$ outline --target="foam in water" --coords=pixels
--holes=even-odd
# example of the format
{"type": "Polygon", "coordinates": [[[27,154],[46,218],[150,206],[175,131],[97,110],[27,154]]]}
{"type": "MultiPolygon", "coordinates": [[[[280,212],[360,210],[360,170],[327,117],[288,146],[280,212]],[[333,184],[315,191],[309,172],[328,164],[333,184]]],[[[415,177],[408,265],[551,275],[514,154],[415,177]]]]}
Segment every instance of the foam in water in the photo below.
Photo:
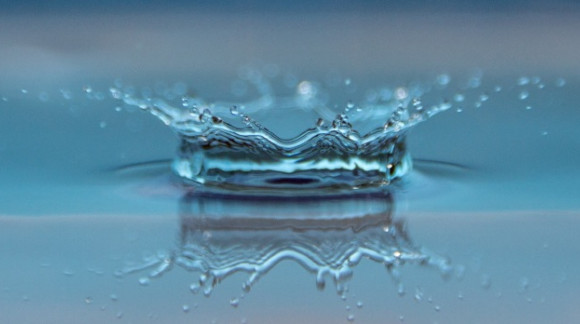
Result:
{"type": "Polygon", "coordinates": [[[180,204],[179,245],[174,249],[151,257],[136,266],[129,266],[118,272],[118,276],[150,271],[146,279],[158,277],[176,267],[198,273],[198,278],[190,288],[193,293],[209,296],[217,284],[236,273],[243,272],[248,273],[248,278],[242,285],[242,294],[247,293],[256,282],[283,261],[293,261],[315,275],[317,288],[324,289],[327,279],[332,279],[339,294],[344,294],[347,282],[361,260],[370,260],[383,265],[395,281],[399,280],[399,269],[407,263],[436,268],[444,275],[448,275],[452,269],[447,259],[428,252],[412,243],[404,223],[393,219],[394,200],[391,193],[384,190],[353,195],[337,195],[322,197],[250,197],[222,196],[195,190],[184,195],[180,204]]]}
{"type": "MultiPolygon", "coordinates": [[[[370,89],[363,99],[356,101],[344,96],[340,88],[327,89],[317,82],[308,80],[285,82],[267,77],[255,70],[248,70],[236,84],[234,94],[247,92],[247,87],[253,86],[258,94],[256,99],[237,102],[208,102],[199,97],[187,96],[184,86],[165,88],[158,96],[149,91],[138,92],[133,88],[119,85],[110,89],[112,96],[131,106],[135,106],[148,111],[174,130],[180,138],[179,152],[173,163],[173,171],[187,182],[221,188],[254,190],[269,189],[347,189],[385,185],[402,176],[411,168],[411,160],[405,144],[406,134],[410,128],[437,113],[452,107],[447,100],[426,107],[420,98],[429,87],[416,85],[370,89]],[[276,82],[284,84],[275,88],[276,82]]],[[[446,86],[451,78],[445,75],[437,78],[438,86],[446,86]]],[[[344,86],[351,87],[353,82],[347,79],[344,86]]]]}

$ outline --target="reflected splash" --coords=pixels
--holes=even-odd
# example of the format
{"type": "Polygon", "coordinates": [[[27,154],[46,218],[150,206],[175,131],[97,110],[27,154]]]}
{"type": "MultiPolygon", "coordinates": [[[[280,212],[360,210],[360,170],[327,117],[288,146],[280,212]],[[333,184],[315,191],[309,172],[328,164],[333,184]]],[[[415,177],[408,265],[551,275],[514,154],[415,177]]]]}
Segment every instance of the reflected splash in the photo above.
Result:
{"type": "Polygon", "coordinates": [[[248,278],[242,285],[243,293],[247,293],[256,282],[283,261],[293,261],[315,276],[317,288],[323,289],[328,279],[333,280],[337,293],[342,294],[357,265],[365,258],[383,266],[395,281],[399,281],[399,269],[407,263],[436,269],[445,277],[452,273],[452,267],[446,258],[430,253],[412,242],[404,222],[393,218],[394,203],[393,194],[387,190],[355,194],[320,197],[239,197],[228,195],[222,196],[200,191],[191,191],[184,195],[180,202],[180,218],[179,245],[170,252],[152,256],[136,266],[129,266],[117,272],[118,276],[147,271],[150,278],[158,277],[176,267],[199,274],[198,281],[189,288],[194,292],[209,296],[218,283],[237,273],[248,273],[248,278]]]}

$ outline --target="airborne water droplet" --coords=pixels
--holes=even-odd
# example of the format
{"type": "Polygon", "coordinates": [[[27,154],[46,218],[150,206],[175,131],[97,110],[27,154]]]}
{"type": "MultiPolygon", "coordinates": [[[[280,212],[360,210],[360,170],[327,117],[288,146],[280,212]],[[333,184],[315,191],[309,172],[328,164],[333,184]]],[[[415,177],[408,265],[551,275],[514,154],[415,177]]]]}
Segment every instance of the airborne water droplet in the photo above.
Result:
{"type": "Polygon", "coordinates": [[[146,277],[140,277],[138,281],[141,286],[148,286],[150,283],[150,279],[146,277]]]}
{"type": "Polygon", "coordinates": [[[519,97],[520,100],[524,100],[528,98],[529,96],[529,92],[524,90],[525,91],[520,92],[519,97]]]}
{"type": "Polygon", "coordinates": [[[234,107],[233,105],[230,109],[230,113],[235,116],[239,115],[238,107],[234,105],[234,107]]]}
{"type": "Polygon", "coordinates": [[[448,85],[451,80],[450,76],[447,74],[441,74],[437,76],[437,80],[436,80],[439,85],[444,86],[448,85]]]}
{"type": "Polygon", "coordinates": [[[234,298],[230,299],[230,302],[229,302],[232,307],[237,308],[239,305],[239,298],[234,298]]]}

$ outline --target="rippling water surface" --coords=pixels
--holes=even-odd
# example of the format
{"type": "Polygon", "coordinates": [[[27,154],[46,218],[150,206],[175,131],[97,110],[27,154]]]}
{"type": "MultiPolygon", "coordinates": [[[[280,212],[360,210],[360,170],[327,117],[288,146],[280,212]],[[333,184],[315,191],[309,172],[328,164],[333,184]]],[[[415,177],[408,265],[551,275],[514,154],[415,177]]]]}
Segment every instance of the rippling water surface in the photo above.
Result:
{"type": "MultiPolygon", "coordinates": [[[[250,14],[226,16],[205,12],[190,21],[185,14],[97,15],[64,17],[54,13],[30,19],[23,13],[10,14],[2,21],[0,60],[0,211],[0,322],[43,323],[161,322],[230,323],[400,323],[577,322],[578,263],[580,215],[576,192],[580,181],[578,79],[574,39],[558,40],[574,26],[569,15],[479,13],[466,25],[466,13],[440,14],[427,21],[407,12],[407,20],[381,13],[360,12],[304,17],[301,38],[276,25],[297,26],[293,14],[272,14],[260,19],[250,14]],[[381,188],[314,194],[308,176],[276,181],[294,190],[292,194],[234,195],[185,182],[178,161],[194,162],[187,153],[203,140],[235,147],[246,135],[248,151],[231,160],[239,163],[256,149],[252,162],[273,149],[283,159],[282,171],[322,161],[364,169],[374,150],[364,151],[364,143],[403,144],[413,159],[413,169],[381,188]],[[274,62],[253,64],[265,75],[277,75],[279,90],[262,89],[270,83],[247,82],[253,71],[243,67],[256,61],[274,62]],[[223,51],[229,46],[209,41],[201,31],[233,41],[239,57],[223,51]],[[314,27],[339,21],[351,24],[324,36],[314,27]],[[321,159],[306,148],[325,141],[331,153],[321,159]],[[429,54],[423,49],[430,41],[415,30],[421,22],[423,31],[440,42],[429,54]],[[360,155],[353,164],[335,152],[341,150],[360,155]],[[465,26],[466,38],[453,32],[458,25],[465,26]],[[209,45],[211,54],[188,43],[209,45]],[[212,19],[231,22],[217,29],[212,19]],[[296,57],[296,52],[311,55],[312,60],[296,57]],[[249,45],[235,40],[244,34],[249,45]],[[77,21],[78,31],[66,27],[77,21]],[[304,43],[321,45],[318,51],[304,43]],[[152,22],[152,15],[167,23],[152,22]],[[537,45],[526,41],[541,38],[537,45]]],[[[232,167],[232,161],[222,161],[222,168],[232,167]]]]}

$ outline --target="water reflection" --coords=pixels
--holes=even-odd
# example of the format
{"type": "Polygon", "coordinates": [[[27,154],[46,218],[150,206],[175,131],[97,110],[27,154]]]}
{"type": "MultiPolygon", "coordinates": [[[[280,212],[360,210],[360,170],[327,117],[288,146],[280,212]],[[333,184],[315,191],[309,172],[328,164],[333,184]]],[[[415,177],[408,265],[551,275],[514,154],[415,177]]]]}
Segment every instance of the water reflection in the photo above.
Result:
{"type": "Polygon", "coordinates": [[[351,194],[319,197],[257,197],[217,195],[199,190],[188,191],[180,200],[179,244],[172,252],[151,257],[138,266],[125,268],[117,274],[121,275],[148,270],[151,278],[157,277],[177,266],[199,274],[199,280],[189,288],[194,292],[209,296],[218,283],[235,273],[246,272],[249,278],[242,284],[243,293],[247,293],[256,282],[283,260],[293,261],[315,275],[317,288],[323,289],[328,279],[332,280],[338,293],[343,294],[346,289],[346,284],[360,260],[367,259],[383,265],[394,280],[398,281],[399,268],[407,263],[436,268],[444,275],[451,273],[451,267],[445,258],[431,254],[412,242],[403,220],[398,220],[393,217],[395,202],[393,193],[386,189],[351,194]]]}

